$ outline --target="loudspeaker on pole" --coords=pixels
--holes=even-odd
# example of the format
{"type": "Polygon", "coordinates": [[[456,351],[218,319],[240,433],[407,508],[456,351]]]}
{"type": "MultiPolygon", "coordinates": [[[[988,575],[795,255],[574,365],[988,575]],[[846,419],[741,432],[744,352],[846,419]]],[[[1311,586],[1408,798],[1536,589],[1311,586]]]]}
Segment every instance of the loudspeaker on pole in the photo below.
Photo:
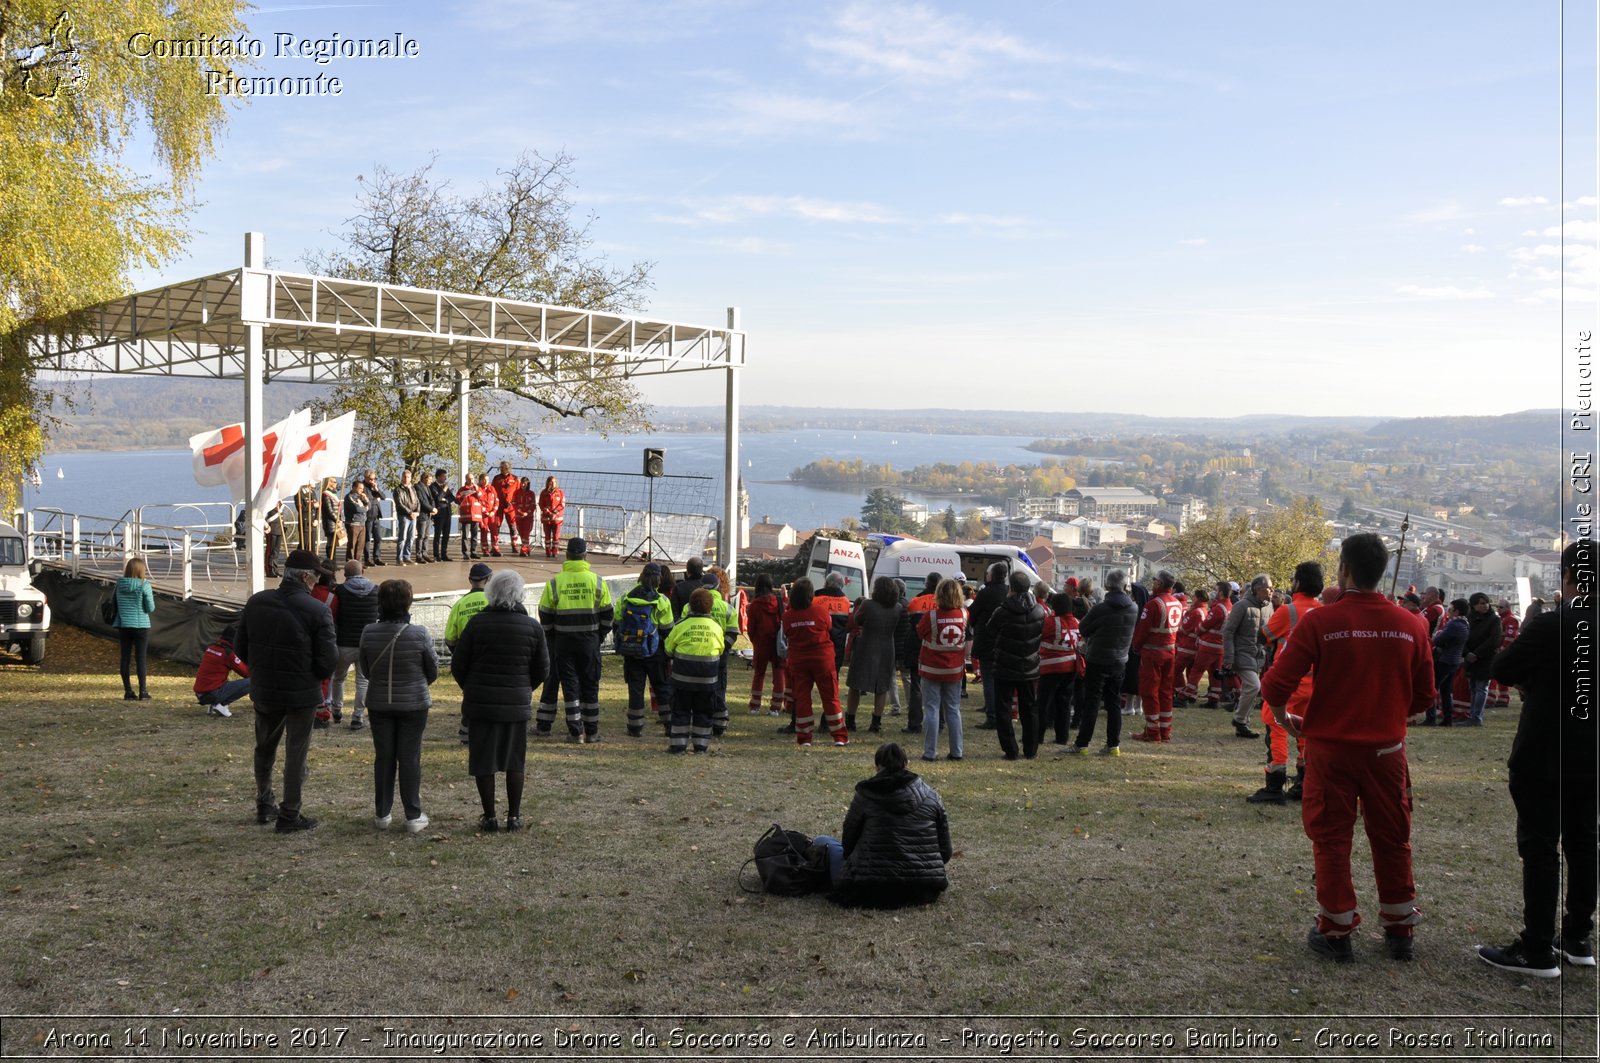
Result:
{"type": "Polygon", "coordinates": [[[655,478],[664,477],[665,450],[657,448],[644,448],[643,453],[643,476],[655,478]]]}

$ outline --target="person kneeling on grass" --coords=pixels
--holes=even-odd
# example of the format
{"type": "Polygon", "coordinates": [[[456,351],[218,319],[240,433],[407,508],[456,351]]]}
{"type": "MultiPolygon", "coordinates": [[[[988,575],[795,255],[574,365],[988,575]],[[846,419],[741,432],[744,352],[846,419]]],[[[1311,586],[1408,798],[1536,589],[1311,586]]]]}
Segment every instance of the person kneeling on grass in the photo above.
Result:
{"type": "Polygon", "coordinates": [[[208,707],[208,716],[231,717],[230,704],[249,693],[250,685],[248,665],[235,653],[233,643],[235,628],[231,624],[223,630],[216,641],[205,650],[198,668],[193,688],[199,703],[208,707]],[[230,672],[237,672],[242,678],[229,681],[230,672]]]}
{"type": "Polygon", "coordinates": [[[711,591],[703,587],[694,591],[688,602],[688,615],[671,629],[665,648],[671,660],[671,692],[672,706],[668,752],[680,754],[686,751],[692,733],[694,753],[708,752],[716,712],[717,686],[724,655],[731,644],[722,625],[712,618],[714,599],[711,591]]]}
{"type": "Polygon", "coordinates": [[[842,841],[821,835],[815,842],[829,846],[832,887],[829,900],[844,907],[895,908],[933,903],[948,886],[945,864],[954,856],[946,811],[938,794],[916,774],[907,769],[907,756],[897,743],[886,743],[875,752],[876,775],[859,782],[843,826],[842,841]]]}

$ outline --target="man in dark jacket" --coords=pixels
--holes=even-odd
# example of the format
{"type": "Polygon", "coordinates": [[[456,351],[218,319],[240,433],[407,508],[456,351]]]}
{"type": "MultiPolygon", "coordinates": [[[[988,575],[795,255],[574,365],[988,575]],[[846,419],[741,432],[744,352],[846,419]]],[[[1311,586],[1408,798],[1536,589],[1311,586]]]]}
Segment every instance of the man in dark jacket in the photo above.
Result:
{"type": "Polygon", "coordinates": [[[368,510],[365,549],[363,560],[370,565],[382,566],[386,564],[381,557],[383,511],[381,504],[387,497],[377,484],[376,471],[368,468],[363,476],[368,497],[370,501],[368,510]]]}
{"type": "Polygon", "coordinates": [[[332,720],[337,723],[343,719],[345,681],[351,668],[356,670],[355,694],[350,729],[357,732],[364,727],[363,712],[365,707],[368,678],[359,667],[358,660],[362,633],[365,627],[377,621],[379,612],[378,587],[364,576],[362,562],[351,560],[344,565],[344,582],[335,587],[329,604],[335,623],[336,642],[339,648],[339,658],[331,685],[332,720]]]}
{"type": "MultiPolygon", "coordinates": [[[[969,630],[977,634],[972,657],[978,662],[984,698],[984,720],[978,729],[995,729],[995,715],[998,705],[996,699],[993,672],[988,659],[983,637],[990,616],[1008,596],[1006,580],[1007,568],[1005,562],[995,562],[986,569],[984,584],[978,591],[969,610],[969,630]]],[[[1008,703],[1005,711],[1009,717],[1011,707],[1008,703]]]]}
{"type": "Polygon", "coordinates": [[[1500,616],[1496,613],[1487,594],[1478,591],[1469,598],[1468,633],[1463,660],[1471,695],[1469,719],[1464,722],[1469,726],[1481,726],[1489,694],[1489,685],[1493,660],[1501,645],[1503,633],[1500,616]]]}
{"type": "Polygon", "coordinates": [[[993,687],[996,697],[995,729],[1006,761],[1015,761],[1018,756],[1018,747],[1008,709],[1015,699],[1022,735],[1022,753],[1028,760],[1036,757],[1039,738],[1035,689],[1039,674],[1039,647],[1047,612],[1032,595],[1033,579],[1031,572],[1019,570],[1010,574],[1008,595],[990,615],[976,643],[985,647],[985,675],[993,674],[993,687]]]}
{"type": "Polygon", "coordinates": [[[310,590],[318,578],[319,559],[311,552],[300,548],[289,553],[281,586],[251,595],[236,627],[235,650],[251,669],[251,694],[256,720],[254,767],[257,795],[257,823],[276,823],[276,831],[286,833],[314,829],[317,821],[301,814],[302,788],[314,716],[322,698],[322,682],[332,676],[338,655],[332,616],[327,606],[312,597],[310,590]],[[279,741],[286,738],[282,803],[275,798],[271,780],[279,741]]]}
{"type": "Polygon", "coordinates": [[[1561,958],[1574,965],[1595,966],[1591,937],[1596,906],[1597,784],[1597,736],[1594,700],[1596,600],[1596,543],[1587,539],[1569,544],[1561,555],[1562,608],[1534,617],[1492,662],[1492,675],[1499,683],[1522,687],[1522,711],[1508,762],[1510,793],[1517,812],[1517,848],[1523,863],[1524,928],[1516,941],[1503,947],[1478,946],[1479,957],[1492,966],[1536,977],[1559,977],[1561,958]],[[1566,858],[1567,883],[1562,926],[1557,936],[1556,917],[1563,852],[1566,858]]]}
{"type": "Polygon", "coordinates": [[[1087,689],[1087,698],[1073,752],[1084,756],[1093,737],[1097,718],[1103,706],[1107,716],[1106,755],[1120,756],[1121,715],[1119,699],[1129,652],[1139,613],[1138,608],[1126,592],[1126,574],[1120,571],[1113,571],[1106,577],[1106,598],[1089,610],[1080,625],[1086,669],[1084,685],[1087,689]]]}
{"type": "Polygon", "coordinates": [[[944,866],[954,856],[946,811],[937,793],[908,768],[905,753],[895,742],[880,746],[875,755],[876,775],[859,783],[842,829],[842,866],[834,879],[829,900],[844,906],[890,908],[931,903],[949,886],[944,866]]]}
{"type": "Polygon", "coordinates": [[[448,484],[448,475],[446,469],[440,468],[435,471],[435,480],[431,487],[434,512],[432,520],[433,549],[432,555],[435,560],[449,561],[448,548],[452,512],[455,501],[455,494],[448,484]]]}

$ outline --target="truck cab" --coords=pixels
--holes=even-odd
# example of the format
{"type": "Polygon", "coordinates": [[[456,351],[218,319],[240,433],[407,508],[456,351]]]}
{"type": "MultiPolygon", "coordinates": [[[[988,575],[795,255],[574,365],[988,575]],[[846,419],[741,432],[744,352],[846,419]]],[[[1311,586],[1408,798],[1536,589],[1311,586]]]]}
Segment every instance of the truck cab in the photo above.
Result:
{"type": "Polygon", "coordinates": [[[46,637],[50,623],[50,612],[45,596],[32,585],[32,575],[27,541],[12,524],[0,522],[0,647],[18,649],[29,664],[41,664],[45,657],[46,637]]]}

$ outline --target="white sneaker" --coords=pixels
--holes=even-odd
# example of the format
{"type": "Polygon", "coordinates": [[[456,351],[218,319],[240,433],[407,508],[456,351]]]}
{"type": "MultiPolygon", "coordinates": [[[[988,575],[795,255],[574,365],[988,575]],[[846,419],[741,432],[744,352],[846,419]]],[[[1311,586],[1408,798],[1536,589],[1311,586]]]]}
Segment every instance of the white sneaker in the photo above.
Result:
{"type": "Polygon", "coordinates": [[[226,718],[232,718],[231,709],[227,703],[220,703],[209,706],[208,711],[208,715],[216,716],[226,718]]]}
{"type": "Polygon", "coordinates": [[[421,813],[415,819],[409,819],[405,821],[405,828],[408,833],[418,833],[428,826],[430,821],[428,817],[425,813],[421,813]]]}
{"type": "Polygon", "coordinates": [[[375,816],[373,820],[374,827],[379,830],[384,830],[388,828],[392,821],[392,815],[385,815],[383,816],[375,816]]]}

